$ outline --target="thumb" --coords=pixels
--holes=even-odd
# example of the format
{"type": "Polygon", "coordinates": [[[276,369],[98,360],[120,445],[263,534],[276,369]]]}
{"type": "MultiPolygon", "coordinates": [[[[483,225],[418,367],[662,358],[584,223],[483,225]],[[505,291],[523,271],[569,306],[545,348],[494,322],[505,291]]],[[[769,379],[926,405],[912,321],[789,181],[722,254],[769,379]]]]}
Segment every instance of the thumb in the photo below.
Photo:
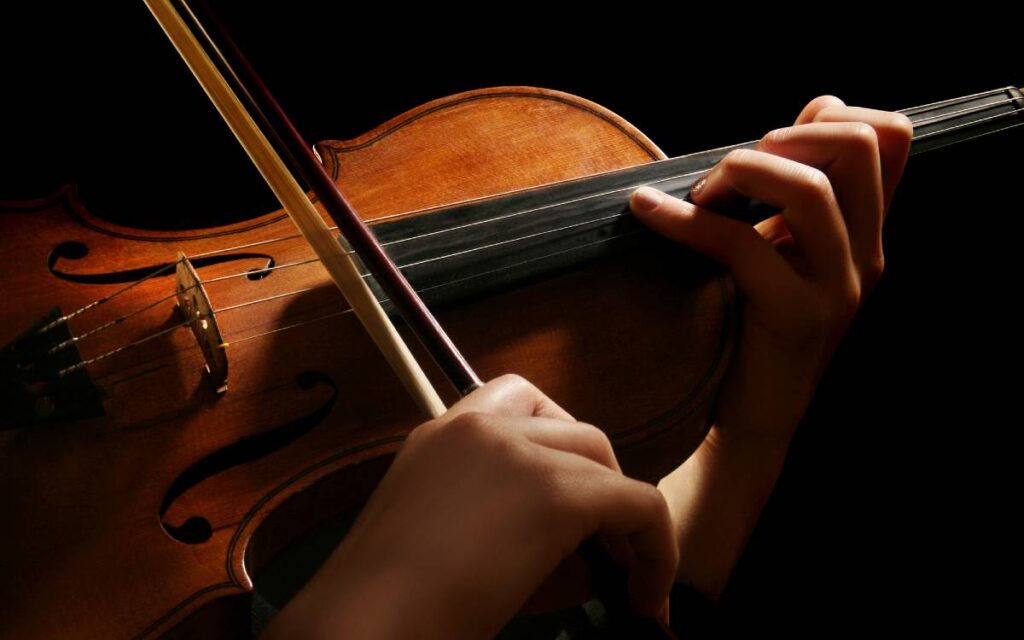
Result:
{"type": "Polygon", "coordinates": [[[636,218],[656,232],[717,261],[730,270],[741,290],[750,297],[772,293],[775,287],[789,285],[796,276],[772,245],[763,238],[751,225],[725,217],[645,185],[632,192],[629,204],[636,218]]]}

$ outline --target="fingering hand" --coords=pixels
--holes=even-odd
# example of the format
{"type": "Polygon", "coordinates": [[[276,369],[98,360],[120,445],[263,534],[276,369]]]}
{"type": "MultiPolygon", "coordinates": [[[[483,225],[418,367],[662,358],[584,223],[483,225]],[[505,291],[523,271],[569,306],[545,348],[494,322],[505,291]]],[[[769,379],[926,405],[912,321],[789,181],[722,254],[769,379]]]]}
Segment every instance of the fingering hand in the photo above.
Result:
{"type": "Polygon", "coordinates": [[[910,120],[900,114],[846,106],[840,99],[825,95],[808,103],[793,126],[771,131],[752,149],[730,151],[691,191],[691,204],[646,187],[635,192],[630,203],[637,217],[659,232],[724,264],[731,272],[745,299],[738,349],[718,403],[715,437],[764,436],[785,448],[825,366],[864,298],[880,277],[883,268],[882,223],[907,158],[912,136],[910,120]],[[753,198],[778,207],[782,212],[753,226],[715,214],[740,198],[753,198]]]}

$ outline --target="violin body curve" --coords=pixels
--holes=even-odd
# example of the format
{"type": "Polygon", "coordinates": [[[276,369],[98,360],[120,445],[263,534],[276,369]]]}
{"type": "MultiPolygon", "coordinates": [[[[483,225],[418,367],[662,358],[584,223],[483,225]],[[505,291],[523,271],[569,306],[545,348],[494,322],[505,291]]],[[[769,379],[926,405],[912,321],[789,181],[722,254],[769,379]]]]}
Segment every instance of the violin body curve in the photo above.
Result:
{"type": "MultiPolygon", "coordinates": [[[[192,636],[208,633],[213,620],[233,620],[235,599],[252,589],[251,572],[295,537],[338,510],[359,508],[408,432],[423,419],[282,211],[226,227],[180,232],[149,232],[111,225],[89,212],[69,187],[50,197],[0,206],[0,269],[6,285],[0,344],[14,345],[44,318],[60,317],[104,299],[63,323],[75,343],[50,346],[88,375],[93,406],[61,405],[28,384],[16,392],[29,395],[22,413],[8,411],[0,436],[1,548],[18,551],[3,559],[0,596],[17,615],[0,616],[0,637],[158,637],[169,632],[192,636]],[[226,386],[211,383],[208,360],[183,319],[173,266],[179,252],[190,260],[209,299],[227,361],[226,386]]],[[[512,371],[530,379],[580,420],[606,428],[627,473],[650,480],[682,461],[706,433],[716,388],[731,356],[736,301],[730,278],[713,268],[687,278],[656,253],[630,253],[443,307],[437,316],[484,380],[512,371]]],[[[432,214],[449,206],[664,159],[665,155],[635,127],[599,105],[566,93],[530,87],[498,87],[448,96],[410,111],[353,140],[320,142],[317,152],[357,211],[372,224],[432,214]]],[[[456,396],[429,364],[426,371],[452,403],[456,396]]]]}

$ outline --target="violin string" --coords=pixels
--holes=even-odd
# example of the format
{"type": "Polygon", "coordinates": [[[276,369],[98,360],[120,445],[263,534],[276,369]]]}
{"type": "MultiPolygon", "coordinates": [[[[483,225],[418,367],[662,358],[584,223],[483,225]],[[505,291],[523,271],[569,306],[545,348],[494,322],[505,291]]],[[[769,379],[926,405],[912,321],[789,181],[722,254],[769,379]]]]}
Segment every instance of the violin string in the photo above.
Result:
{"type": "MultiPolygon", "coordinates": [[[[381,244],[388,246],[503,220],[549,208],[570,204],[634,189],[645,184],[654,184],[700,174],[702,170],[673,175],[657,180],[592,194],[565,201],[546,204],[534,208],[517,211],[497,217],[463,224],[391,241],[381,244]]],[[[94,308],[165,272],[180,263],[181,259],[160,268],[119,290],[57,319],[40,329],[39,334],[47,331],[90,309],[94,308]]],[[[405,268],[515,242],[576,227],[621,217],[626,213],[583,222],[491,244],[400,266],[405,268]]],[[[76,343],[89,336],[97,334],[176,296],[172,294],[139,309],[108,322],[81,335],[65,341],[49,351],[53,353],[76,343]]],[[[1016,97],[1001,101],[926,118],[914,122],[915,128],[927,122],[942,122],[1015,102],[1016,97]]],[[[915,140],[924,139],[984,122],[1017,115],[1020,110],[1012,111],[916,136],[915,140]]],[[[193,255],[192,259],[299,238],[299,234],[255,242],[193,255]]],[[[320,261],[316,257],[257,270],[256,273],[265,273],[320,261]]],[[[227,311],[290,295],[296,295],[310,289],[296,291],[247,302],[219,310],[227,311]]],[[[1005,90],[999,89],[916,108],[923,108],[941,104],[949,104],[979,96],[996,94],[1005,90]]],[[[204,284],[223,281],[251,275],[253,270],[208,279],[204,284]]],[[[1011,126],[973,136],[969,140],[991,133],[1013,128],[1020,125],[1011,126]]],[[[416,211],[397,215],[408,215],[416,211]]],[[[748,143],[730,146],[742,146],[748,143]]]]}
{"type": "MultiPolygon", "coordinates": [[[[587,244],[538,257],[459,279],[424,288],[418,291],[423,292],[445,286],[450,286],[459,282],[491,274],[509,270],[530,262],[545,259],[598,244],[607,243],[640,232],[633,231],[625,234],[614,235],[587,244]]],[[[57,375],[62,376],[101,360],[136,347],[184,326],[188,326],[189,321],[161,331],[129,344],[114,349],[60,371],[57,375]]],[[[352,309],[346,309],[335,313],[242,338],[229,340],[233,345],[295,328],[326,319],[350,313],[352,309]]],[[[315,287],[289,292],[224,308],[216,312],[222,312],[303,293],[316,288],[315,287]]],[[[1024,126],[1024,121],[995,130],[980,133],[962,140],[965,142],[991,134],[1024,126]]],[[[632,214],[625,212],[612,217],[623,217],[632,214]]],[[[385,298],[379,301],[384,304],[389,300],[385,298]]],[[[1011,113],[1006,115],[1016,115],[1016,113],[1011,113]]],[[[369,276],[364,274],[364,278],[369,276]]]]}
{"type": "MultiPolygon", "coordinates": [[[[417,290],[422,293],[474,279],[495,274],[535,262],[617,240],[640,233],[639,229],[625,233],[524,260],[487,271],[477,272],[472,275],[425,287],[417,290]]],[[[61,371],[58,375],[62,376],[101,360],[133,348],[189,324],[187,321],[123,346],[111,350],[61,371]]],[[[228,338],[224,342],[234,345],[307,325],[324,320],[352,313],[352,309],[348,308],[311,319],[260,333],[238,338],[228,338]]],[[[200,317],[214,317],[218,313],[257,303],[302,293],[311,289],[290,292],[277,296],[218,310],[211,314],[204,314],[200,317]]],[[[184,351],[180,349],[160,357],[164,358],[184,351]]],[[[383,304],[388,302],[389,298],[380,298],[379,302],[383,304]]],[[[198,348],[198,344],[190,346],[187,350],[198,348]]]]}
{"type": "Polygon", "coordinates": [[[98,299],[71,313],[56,319],[38,330],[36,334],[42,334],[79,315],[90,309],[106,303],[148,280],[176,267],[181,261],[180,259],[166,265],[114,292],[98,299]]]}
{"type": "MultiPolygon", "coordinates": [[[[429,263],[452,258],[487,249],[514,243],[583,226],[605,222],[630,215],[629,211],[622,213],[585,221],[475,247],[402,265],[398,268],[405,269],[429,263]]],[[[639,186],[639,184],[580,197],[574,199],[514,212],[501,217],[503,219],[525,214],[548,208],[631,190],[639,186]]],[[[297,295],[312,290],[311,287],[252,300],[216,310],[218,312],[227,312],[261,303],[297,295]]],[[[479,224],[491,222],[498,219],[493,218],[483,221],[479,221],[415,236],[419,238],[457,230],[479,224]]],[[[274,266],[260,271],[265,272],[319,262],[318,258],[308,259],[274,266]]],[[[209,279],[202,284],[223,281],[248,275],[252,272],[246,271],[209,279]]],[[[656,184],[665,181],[699,174],[703,171],[696,171],[647,182],[646,184],[656,184]]],[[[919,139],[961,127],[957,126],[922,135],[919,139]]],[[[409,240],[404,238],[384,244],[390,245],[409,240]]],[[[989,120],[1012,114],[1001,114],[983,119],[989,120]]],[[[159,302],[175,296],[169,296],[146,307],[150,308],[159,302]]],[[[1019,126],[1019,124],[996,130],[1001,131],[1019,126]]],[[[113,321],[100,329],[105,328],[117,323],[113,321]]],[[[83,337],[100,330],[95,330],[79,337],[83,337]]],[[[368,278],[370,274],[362,274],[362,278],[368,278]]],[[[967,139],[972,139],[986,134],[980,134],[967,139]]],[[[619,236],[613,236],[608,239],[614,239],[619,236]]],[[[144,311],[143,309],[128,315],[144,311]]]]}
{"type": "MultiPolygon", "coordinates": [[[[500,241],[455,252],[400,265],[397,267],[404,269],[461,256],[478,251],[514,243],[534,238],[542,235],[559,232],[578,227],[603,222],[607,222],[617,219],[632,216],[631,211],[624,212],[543,231],[500,241]]],[[[311,287],[250,301],[217,310],[219,312],[232,310],[303,293],[311,290],[316,287],[311,287]]],[[[1012,125],[995,130],[981,133],[963,140],[964,142],[978,138],[989,134],[1024,126],[1024,122],[1012,125]]],[[[656,184],[662,181],[704,172],[700,171],[678,176],[674,176],[645,184],[656,184]]],[[[610,194],[620,191],[627,191],[636,187],[632,186],[605,192],[604,195],[610,194]]],[[[604,241],[612,241],[631,234],[621,234],[607,237],[604,241]]],[[[518,263],[502,268],[506,270],[517,267],[518,263]]],[[[557,252],[540,257],[545,258],[557,255],[557,252]]],[[[436,286],[448,286],[452,282],[446,282],[436,286]]],[[[362,278],[368,278],[370,274],[362,274],[362,278]]],[[[544,205],[542,208],[557,205],[544,205]]]]}
{"type": "Polygon", "coordinates": [[[77,363],[58,371],[57,376],[61,378],[73,372],[92,364],[112,356],[135,348],[150,341],[165,335],[183,327],[189,326],[190,321],[186,321],[149,335],[133,342],[108,351],[97,356],[77,363]]]}
{"type": "MultiPolygon", "coordinates": [[[[214,309],[214,313],[224,313],[262,303],[302,294],[316,289],[318,287],[308,287],[302,289],[294,290],[270,296],[220,308],[214,309]]],[[[365,274],[363,277],[366,278],[365,274]]]]}
{"type": "MultiPolygon", "coordinates": [[[[915,127],[928,123],[932,124],[955,119],[968,114],[987,110],[1016,102],[1018,98],[1009,98],[997,102],[921,119],[913,123],[915,127]]],[[[531,209],[526,211],[509,213],[504,216],[402,238],[381,243],[385,247],[471,226],[501,221],[507,218],[539,210],[531,209]]],[[[295,234],[212,251],[194,256],[192,258],[203,257],[265,245],[300,238],[300,234],[295,234]]],[[[987,120],[1019,115],[1020,109],[973,122],[955,126],[921,135],[916,140],[937,135],[987,120]]],[[[435,209],[446,208],[453,205],[444,205],[440,207],[430,207],[417,210],[405,211],[369,221],[375,224],[390,218],[417,215],[435,209]]],[[[996,94],[1005,90],[999,89],[981,93],[913,108],[913,109],[928,108],[939,105],[952,104],[962,100],[996,94]]],[[[592,194],[564,202],[555,202],[541,208],[547,208],[584,201],[591,198],[609,195],[615,191],[592,194]]],[[[664,177],[662,181],[684,178],[699,172],[691,172],[664,177]]],[[[756,142],[752,141],[718,148],[712,151],[722,151],[735,147],[745,146],[756,142]]],[[[494,196],[486,196],[455,203],[461,205],[478,200],[483,200],[494,196]]],[[[653,183],[645,182],[616,191],[626,190],[653,183]]],[[[648,166],[677,159],[677,157],[655,161],[648,166]]],[[[338,227],[328,227],[333,231],[338,227]]],[[[591,178],[602,174],[594,174],[591,178]]]]}
{"type": "Polygon", "coordinates": [[[1010,87],[1002,87],[994,89],[980,92],[973,94],[933,102],[903,110],[904,111],[911,111],[929,109],[940,108],[960,102],[973,99],[993,96],[1007,91],[1010,87]]]}
{"type": "Polygon", "coordinates": [[[966,142],[980,138],[989,135],[1017,128],[1017,127],[1024,126],[1024,122],[1023,122],[983,132],[977,134],[961,140],[949,142],[932,148],[933,150],[947,146],[959,142],[966,142]]]}
{"type": "Polygon", "coordinates": [[[430,263],[453,258],[488,249],[532,239],[549,234],[600,223],[621,218],[632,215],[628,213],[618,213],[598,218],[588,220],[509,239],[497,241],[489,244],[474,246],[470,248],[431,258],[427,258],[402,265],[398,268],[406,269],[430,263]]]}
{"type": "MultiPolygon", "coordinates": [[[[245,271],[228,275],[208,279],[157,299],[153,302],[100,325],[77,336],[73,336],[49,349],[48,354],[52,355],[73,345],[82,343],[86,339],[97,335],[124,322],[129,319],[153,308],[164,302],[175,298],[183,293],[200,286],[204,286],[208,284],[251,275],[253,271],[245,271]]],[[[256,273],[264,274],[275,270],[318,262],[318,257],[294,262],[257,270],[256,273]]]]}
{"type": "MultiPolygon", "coordinates": [[[[615,189],[585,195],[577,198],[550,203],[496,217],[446,228],[382,243],[385,247],[420,239],[483,224],[501,221],[514,217],[539,211],[633,190],[641,186],[655,184],[703,174],[705,170],[701,170],[672,175],[653,181],[646,181],[615,189]]],[[[956,125],[915,137],[916,141],[963,128],[978,123],[1018,115],[1020,110],[988,117],[969,123],[956,125]]],[[[533,236],[507,240],[483,247],[472,249],[401,266],[400,268],[405,268],[502,244],[519,241],[533,236]]],[[[565,230],[587,222],[538,233],[537,235],[565,230]]],[[[1015,100],[1011,99],[978,110],[984,110],[1015,100]]],[[[953,119],[960,116],[951,116],[942,120],[953,119]]],[[[986,134],[980,134],[967,139],[973,139],[986,134]]],[[[742,143],[734,146],[744,146],[752,143],[742,143]]],[[[600,220],[608,220],[618,216],[611,216],[600,220]]],[[[1014,125],[1000,130],[1001,131],[1019,125],[1014,125]]],[[[917,122],[915,128],[922,122],[917,122]]]]}
{"type": "Polygon", "coordinates": [[[982,112],[1014,102],[1018,99],[1011,98],[997,102],[986,104],[931,116],[912,121],[915,128],[921,125],[939,123],[974,113],[982,112]]]}
{"type": "MultiPolygon", "coordinates": [[[[635,230],[626,233],[604,238],[584,244],[542,255],[501,267],[480,272],[476,272],[472,275],[417,289],[417,293],[426,293],[436,289],[456,285],[463,282],[500,273],[535,262],[552,258],[561,255],[603,244],[638,234],[640,230],[635,230]]],[[[351,308],[325,315],[309,320],[240,338],[233,338],[230,341],[232,345],[284,331],[327,319],[351,313],[351,308]]],[[[389,298],[378,298],[381,304],[389,303],[389,298]]]]}
{"type": "MultiPolygon", "coordinates": [[[[926,123],[942,122],[969,114],[994,108],[1016,102],[1017,98],[1011,97],[1000,101],[962,110],[919,119],[913,124],[916,127],[926,123]]],[[[293,234],[285,236],[217,249],[192,255],[190,259],[195,259],[262,246],[300,238],[301,234],[293,234]]],[[[1003,93],[1006,89],[1002,88],[937,102],[910,108],[905,111],[922,109],[939,108],[966,100],[982,97],[986,97],[1003,93]]],[[[394,217],[416,215],[434,209],[443,207],[429,207],[423,209],[408,211],[381,217],[373,220],[374,223],[394,217]]],[[[70,318],[98,303],[97,301],[64,318],[70,318]]],[[[949,128],[925,134],[930,136],[949,131],[949,128]]],[[[392,242],[401,242],[415,239],[420,236],[409,237],[392,242]]],[[[656,161],[652,164],[673,160],[670,158],[656,161]]],[[[1019,110],[1002,115],[1008,116],[1017,114],[1019,110]]],[[[328,230],[333,231],[337,230],[337,226],[329,226],[328,230]]],[[[159,271],[151,274],[146,278],[158,275],[159,271]]],[[[727,145],[716,150],[723,150],[729,148],[727,145]]],[[[741,143],[733,146],[742,146],[749,143],[741,143]]],[[[471,199],[458,204],[473,201],[478,199],[471,199]]],[[[384,243],[385,246],[392,243],[384,243]]],[[[63,320],[59,318],[56,322],[63,320]]],[[[169,268],[168,264],[164,269],[169,268]]]]}
{"type": "MultiPolygon", "coordinates": [[[[192,255],[191,260],[225,253],[248,249],[289,240],[302,238],[299,233],[218,249],[192,255]]],[[[914,122],[914,127],[931,122],[943,122],[971,113],[987,110],[1015,102],[1017,98],[1010,98],[1001,101],[945,114],[924,118],[914,122]]],[[[990,91],[913,108],[914,109],[929,108],[939,105],[954,104],[959,101],[989,95],[993,95],[1005,91],[1004,88],[990,91]]],[[[377,218],[371,221],[376,223],[393,217],[417,215],[430,210],[447,207],[451,205],[444,205],[440,207],[431,207],[403,212],[377,218]]],[[[381,244],[387,246],[402,242],[406,242],[444,231],[440,230],[421,235],[402,238],[381,244]]],[[[723,150],[733,147],[743,146],[751,143],[741,143],[715,149],[723,150]]],[[[672,179],[684,177],[692,174],[678,174],[665,179],[672,179]]],[[[946,132],[952,129],[945,129],[927,134],[929,136],[946,132]]],[[[489,196],[459,202],[459,204],[485,199],[489,196]]],[[[1000,114],[1006,116],[1016,115],[1018,111],[1000,114]]],[[[656,161],[652,164],[673,160],[673,158],[656,161]]],[[[282,265],[264,271],[267,271],[292,265],[282,265]]],[[[332,226],[327,229],[333,231],[337,230],[337,226],[332,226]]],[[[597,197],[607,194],[601,193],[592,197],[597,197]]],[[[234,276],[225,276],[220,279],[227,279],[234,276]]],[[[496,221],[504,218],[492,219],[496,221]]]]}
{"type": "Polygon", "coordinates": [[[202,281],[204,285],[247,276],[259,275],[260,279],[271,272],[288,268],[314,263],[320,262],[319,257],[314,257],[307,259],[301,260],[265,268],[248,271],[240,272],[222,276],[210,278],[202,281]]]}
{"type": "Polygon", "coordinates": [[[309,320],[298,322],[293,324],[240,338],[235,339],[233,338],[229,340],[230,344],[235,345],[288,330],[304,326],[328,319],[352,313],[352,309],[349,308],[309,320]]]}
{"type": "MultiPolygon", "coordinates": [[[[1008,116],[1017,116],[1019,112],[1015,111],[1013,112],[1008,112],[986,117],[966,123],[955,125],[939,130],[920,135],[914,137],[914,141],[925,139],[941,134],[962,129],[967,127],[971,127],[981,123],[1004,118],[1008,116]]],[[[985,134],[983,133],[978,136],[974,136],[967,139],[970,140],[985,134]]]]}
{"type": "MultiPolygon", "coordinates": [[[[193,254],[190,259],[196,259],[209,257],[226,253],[240,251],[275,243],[302,238],[301,234],[295,234],[264,240],[257,241],[213,250],[202,253],[193,254]]],[[[337,230],[337,226],[328,227],[329,231],[337,230]]]]}
{"type": "MultiPolygon", "coordinates": [[[[513,238],[507,239],[486,245],[476,246],[471,248],[410,263],[398,265],[398,269],[406,269],[437,261],[454,258],[478,251],[532,239],[547,234],[555,233],[578,227],[600,223],[622,218],[632,214],[626,213],[618,213],[607,216],[513,238]]],[[[252,300],[221,308],[215,309],[215,313],[221,313],[287,297],[298,295],[312,290],[317,287],[309,287],[252,300]]],[[[618,239],[630,234],[620,234],[606,237],[608,241],[618,239]]],[[[515,268],[518,263],[497,270],[505,270],[515,268]]],[[[361,277],[366,280],[372,275],[363,273],[361,277]]],[[[541,257],[552,257],[559,254],[555,252],[541,257]]],[[[447,286],[451,282],[446,282],[436,286],[447,286]]],[[[387,300],[378,300],[383,303],[387,300]]]]}
{"type": "MultiPolygon", "coordinates": [[[[176,292],[163,297],[153,302],[133,311],[100,325],[77,336],[73,336],[49,349],[48,354],[52,355],[75,344],[78,344],[87,338],[98,335],[104,331],[148,310],[153,308],[166,301],[177,297],[178,293],[176,292]]],[[[182,293],[193,288],[199,285],[191,285],[181,291],[182,293]]]]}
{"type": "MultiPolygon", "coordinates": [[[[509,239],[399,266],[400,269],[408,268],[455,257],[503,245],[519,242],[540,236],[564,231],[581,226],[590,225],[622,217],[621,213],[601,218],[580,222],[519,237],[509,239]]],[[[419,235],[414,238],[422,238],[523,215],[545,209],[630,190],[637,187],[629,186],[569,200],[516,211],[500,217],[465,224],[419,235]]],[[[50,350],[51,354],[78,343],[90,336],[94,336],[156,306],[161,303],[177,296],[177,294],[171,294],[82,334],[64,341],[50,350]]],[[[307,292],[313,288],[306,288],[249,301],[214,310],[218,313],[229,311],[307,292]]],[[[314,257],[255,271],[262,273],[319,262],[319,258],[314,257]]],[[[219,282],[251,275],[252,271],[243,271],[201,281],[202,285],[219,282]]],[[[656,184],[677,178],[693,176],[703,172],[696,171],[646,182],[646,184],[656,184]]],[[[400,239],[384,245],[393,245],[408,239],[400,239]]],[[[155,276],[158,272],[154,272],[145,279],[155,276]]],[[[368,278],[370,274],[362,274],[363,279],[368,278]]],[[[349,249],[346,254],[354,255],[349,249]]],[[[194,255],[191,259],[197,258],[201,255],[194,255]]],[[[199,285],[190,285],[190,289],[199,285]]]]}
{"type": "MultiPolygon", "coordinates": [[[[405,268],[431,261],[455,257],[474,251],[533,238],[539,235],[561,231],[571,228],[605,221],[622,217],[625,214],[616,214],[606,217],[565,226],[563,227],[503,241],[483,247],[479,247],[432,259],[399,266],[405,268]]],[[[51,354],[70,345],[79,342],[90,335],[94,335],[132,316],[154,307],[160,303],[178,295],[173,293],[138,310],[83,334],[77,338],[72,338],[51,349],[51,354]]],[[[295,296],[311,291],[317,287],[307,287],[212,310],[214,315],[221,314],[258,304],[295,296]]],[[[633,232],[616,235],[591,243],[552,253],[531,260],[523,261],[485,272],[475,274],[472,278],[478,277],[512,269],[535,260],[551,258],[565,252],[585,248],[597,243],[608,242],[637,233],[633,232]]],[[[127,349],[123,346],[80,364],[88,364],[127,349]]],[[[432,286],[421,290],[425,291],[438,287],[452,285],[467,279],[462,278],[432,286]]],[[[210,280],[209,282],[245,275],[241,273],[210,280]]],[[[297,266],[301,263],[291,263],[280,267],[297,266]]],[[[311,259],[300,264],[308,264],[319,260],[311,259]]],[[[369,274],[361,274],[364,279],[370,277],[369,274]]],[[[389,300],[385,298],[378,301],[384,303],[389,300]]],[[[193,288],[199,285],[193,285],[188,288],[193,288]]]]}

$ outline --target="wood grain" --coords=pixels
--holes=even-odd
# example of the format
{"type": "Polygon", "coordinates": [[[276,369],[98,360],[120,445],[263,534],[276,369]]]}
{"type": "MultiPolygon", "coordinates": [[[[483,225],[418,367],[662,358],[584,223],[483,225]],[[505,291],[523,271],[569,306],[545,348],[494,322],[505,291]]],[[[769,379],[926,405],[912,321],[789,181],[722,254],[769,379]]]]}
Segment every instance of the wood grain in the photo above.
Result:
{"type": "MultiPolygon", "coordinates": [[[[232,278],[206,285],[215,309],[302,290],[297,294],[218,315],[232,367],[228,393],[219,398],[204,382],[201,353],[186,329],[89,366],[89,374],[107,393],[104,418],[42,425],[0,433],[0,548],[5,549],[0,595],[12,615],[0,616],[0,637],[158,637],[191,617],[188,636],[224,635],[203,622],[231,617],[251,586],[251,572],[283,545],[332,512],[360,504],[420,414],[336,292],[319,262],[273,271],[265,279],[232,278]],[[305,418],[321,410],[328,412],[308,432],[288,444],[202,480],[161,509],[170,485],[197,461],[238,442],[305,418]],[[177,527],[196,515],[210,522],[211,537],[196,545],[171,538],[162,523],[177,527]],[[307,371],[320,375],[312,385],[299,384],[307,371]]],[[[578,418],[606,428],[628,473],[650,479],[684,459],[704,434],[717,380],[728,362],[733,296],[730,280],[714,275],[697,277],[659,255],[647,254],[583,268],[447,308],[439,318],[483,379],[514,371],[527,377],[578,418]]],[[[423,105],[353,140],[323,142],[317,147],[355,207],[372,221],[430,213],[445,205],[662,159],[662,153],[625,120],[575,95],[528,87],[500,87],[455,95],[423,105]]],[[[192,255],[296,235],[280,211],[229,227],[190,232],[145,232],[108,224],[83,208],[70,187],[47,199],[6,204],[0,217],[0,266],[7,300],[0,322],[0,344],[13,339],[56,304],[68,312],[115,290],[121,285],[84,284],[53,276],[46,264],[51,251],[62,242],[81,242],[89,253],[78,260],[60,258],[55,267],[72,274],[94,274],[166,263],[179,251],[192,255]]],[[[76,334],[164,297],[173,290],[173,278],[154,278],[69,323],[76,334]]],[[[92,357],[174,321],[169,301],[81,344],[83,357],[92,357]]],[[[278,265],[309,259],[311,251],[298,237],[250,249],[271,255],[278,265]]],[[[204,281],[266,266],[263,259],[247,258],[199,268],[204,281]]]]}

